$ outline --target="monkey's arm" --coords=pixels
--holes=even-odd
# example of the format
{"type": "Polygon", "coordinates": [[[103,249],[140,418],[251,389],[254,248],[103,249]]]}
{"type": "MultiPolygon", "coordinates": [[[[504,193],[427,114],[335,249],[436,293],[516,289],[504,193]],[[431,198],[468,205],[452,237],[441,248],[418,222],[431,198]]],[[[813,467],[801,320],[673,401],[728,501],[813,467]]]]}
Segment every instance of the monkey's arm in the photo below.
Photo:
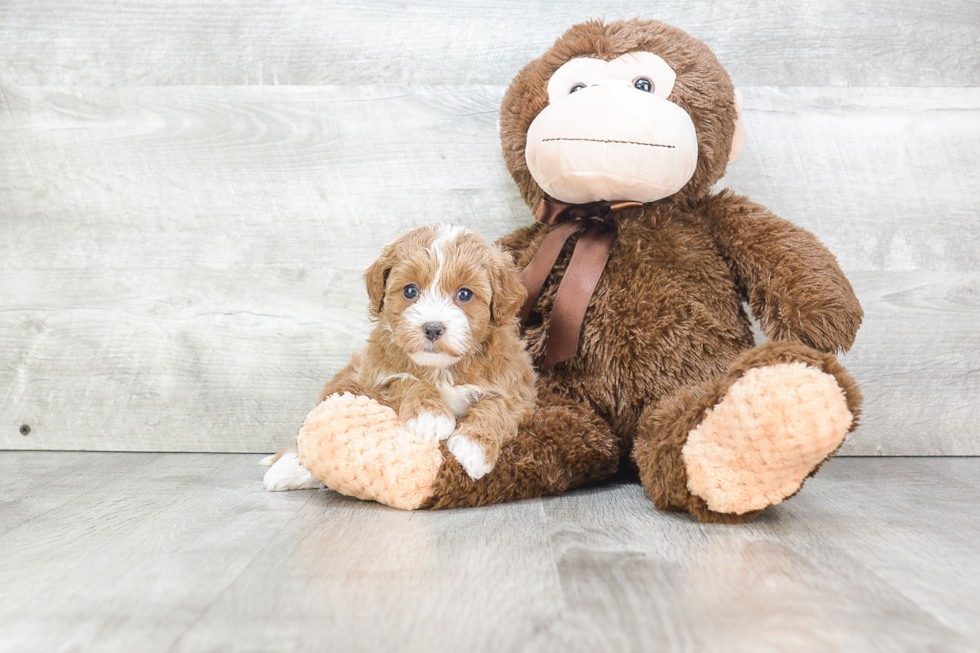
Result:
{"type": "Polygon", "coordinates": [[[851,285],[841,270],[835,258],[813,234],[771,213],[764,207],[726,191],[706,201],[704,214],[716,242],[731,268],[741,289],[767,337],[777,340],[794,340],[826,352],[847,351],[852,345],[864,314],[851,285]]]}

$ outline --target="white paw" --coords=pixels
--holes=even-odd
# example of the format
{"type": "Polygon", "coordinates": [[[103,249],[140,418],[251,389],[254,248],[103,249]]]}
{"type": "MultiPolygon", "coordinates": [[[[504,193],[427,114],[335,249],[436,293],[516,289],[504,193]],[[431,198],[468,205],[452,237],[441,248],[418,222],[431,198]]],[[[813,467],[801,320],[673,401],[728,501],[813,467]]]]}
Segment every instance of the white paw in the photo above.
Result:
{"type": "Polygon", "coordinates": [[[287,452],[271,466],[264,476],[263,483],[266,490],[272,492],[305,489],[315,489],[321,486],[320,482],[309,473],[300,463],[298,454],[294,452],[287,452]]]}
{"type": "Polygon", "coordinates": [[[448,438],[447,447],[460,463],[471,478],[475,480],[480,479],[493,469],[493,464],[488,464],[481,445],[464,436],[459,435],[448,438]]]}
{"type": "Polygon", "coordinates": [[[455,430],[456,422],[455,418],[431,413],[421,413],[420,415],[407,421],[406,426],[408,430],[418,437],[431,440],[446,440],[455,430]]]}
{"type": "Polygon", "coordinates": [[[261,466],[269,467],[273,465],[276,454],[271,454],[260,459],[257,464],[261,466]]]}

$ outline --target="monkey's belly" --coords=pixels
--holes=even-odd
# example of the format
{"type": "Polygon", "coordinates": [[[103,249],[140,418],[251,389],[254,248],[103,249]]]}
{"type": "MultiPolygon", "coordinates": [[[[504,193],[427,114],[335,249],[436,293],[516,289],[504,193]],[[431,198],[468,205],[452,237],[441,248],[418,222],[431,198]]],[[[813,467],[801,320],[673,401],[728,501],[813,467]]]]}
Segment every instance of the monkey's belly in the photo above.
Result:
{"type": "Polygon", "coordinates": [[[641,273],[634,272],[625,278],[608,277],[602,280],[608,289],[596,297],[584,320],[575,375],[582,379],[592,402],[610,416],[614,430],[624,436],[630,435],[644,407],[672,393],[680,386],[704,381],[722,374],[738,354],[754,345],[750,323],[743,309],[733,282],[723,276],[715,276],[713,285],[693,276],[641,273]]]}

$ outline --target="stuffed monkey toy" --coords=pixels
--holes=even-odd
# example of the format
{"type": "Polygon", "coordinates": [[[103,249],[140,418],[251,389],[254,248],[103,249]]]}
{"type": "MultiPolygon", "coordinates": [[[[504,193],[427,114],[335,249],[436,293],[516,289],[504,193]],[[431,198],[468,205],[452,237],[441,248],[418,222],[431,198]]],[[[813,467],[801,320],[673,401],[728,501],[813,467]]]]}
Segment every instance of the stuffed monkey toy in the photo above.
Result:
{"type": "MultiPolygon", "coordinates": [[[[519,316],[527,346],[539,372],[536,409],[501,451],[494,468],[480,479],[471,478],[446,446],[388,436],[370,421],[383,419],[364,398],[342,405],[344,429],[331,429],[322,412],[300,432],[299,454],[317,478],[329,476],[332,489],[382,501],[392,493],[413,498],[396,507],[436,509],[483,505],[549,495],[604,481],[624,467],[636,473],[658,509],[687,511],[702,521],[738,523],[794,495],[856,426],[862,395],[833,355],[851,347],[863,315],[852,288],[831,253],[814,236],[739,195],[711,190],[744,144],[739,93],[710,49],[684,32],[659,22],[639,19],[606,23],[595,20],[571,27],[545,54],[523,67],[506,92],[500,112],[500,134],[506,165],[537,222],[500,240],[521,271],[529,296],[519,316]],[[410,471],[392,479],[384,465],[358,462],[379,452],[414,461],[410,471]],[[759,321],[769,342],[755,346],[745,303],[759,321]],[[326,441],[331,451],[348,452],[333,460],[313,455],[326,441]],[[385,485],[384,493],[365,491],[372,483],[385,485]],[[350,430],[360,420],[369,426],[350,430]]],[[[341,374],[325,388],[324,395],[366,396],[372,393],[341,374]]]]}

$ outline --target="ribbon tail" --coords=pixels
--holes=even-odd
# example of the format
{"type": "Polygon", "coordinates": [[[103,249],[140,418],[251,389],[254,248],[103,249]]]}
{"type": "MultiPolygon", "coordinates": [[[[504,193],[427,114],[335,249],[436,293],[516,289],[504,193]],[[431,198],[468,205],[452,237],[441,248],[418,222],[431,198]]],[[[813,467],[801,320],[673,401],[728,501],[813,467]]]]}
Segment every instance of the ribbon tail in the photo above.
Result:
{"type": "Polygon", "coordinates": [[[558,289],[547,335],[546,355],[541,369],[546,369],[576,356],[583,319],[594,290],[608,260],[615,234],[613,230],[605,231],[587,230],[579,239],[558,289]]]}
{"type": "Polygon", "coordinates": [[[536,219],[540,222],[551,225],[559,222],[561,217],[566,211],[574,206],[563,202],[560,202],[549,197],[545,196],[541,201],[536,212],[536,219]]]}
{"type": "Polygon", "coordinates": [[[520,280],[527,290],[527,296],[519,314],[519,324],[524,325],[534,304],[539,296],[545,281],[550,273],[567,239],[573,234],[584,229],[584,225],[580,222],[569,222],[561,225],[549,232],[539,247],[531,261],[520,275],[520,280]]]}

